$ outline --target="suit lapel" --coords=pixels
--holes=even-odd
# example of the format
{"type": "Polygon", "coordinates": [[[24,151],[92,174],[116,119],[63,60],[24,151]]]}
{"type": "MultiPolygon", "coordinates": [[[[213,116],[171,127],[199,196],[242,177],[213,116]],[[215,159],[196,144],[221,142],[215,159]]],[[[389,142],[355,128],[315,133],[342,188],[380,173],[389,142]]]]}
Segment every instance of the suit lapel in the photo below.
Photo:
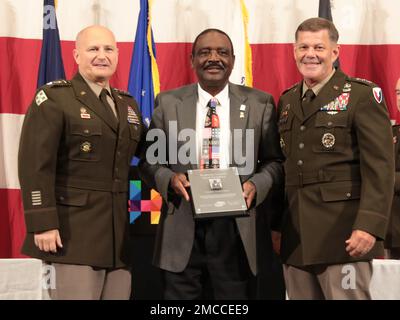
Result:
{"type": "MultiPolygon", "coordinates": [[[[198,97],[197,85],[195,84],[183,89],[186,91],[182,94],[182,98],[176,106],[177,117],[178,135],[181,130],[186,129],[191,129],[196,130],[196,109],[198,97]]],[[[190,169],[196,169],[198,166],[190,162],[190,169]]]]}
{"type": "Polygon", "coordinates": [[[72,80],[71,80],[73,88],[75,92],[75,95],[77,99],[91,110],[103,120],[113,131],[117,132],[118,128],[118,123],[114,119],[110,119],[104,108],[103,104],[101,102],[98,98],[86,83],[78,72],[72,80]]]}
{"type": "Polygon", "coordinates": [[[232,139],[231,144],[231,148],[232,152],[231,155],[234,159],[230,159],[231,165],[237,165],[234,162],[235,148],[238,144],[234,142],[234,130],[238,130],[238,129],[242,131],[242,138],[241,145],[242,149],[240,154],[242,155],[245,154],[245,150],[246,146],[245,143],[246,135],[246,131],[245,131],[248,126],[248,120],[250,109],[250,105],[246,105],[247,96],[241,95],[239,86],[229,83],[230,112],[230,128],[232,139]]]}
{"type": "Polygon", "coordinates": [[[330,80],[324,86],[315,98],[310,106],[307,110],[304,110],[305,114],[304,117],[304,122],[309,118],[321,108],[332,101],[342,93],[346,78],[346,76],[339,70],[337,70],[330,80]]]}
{"type": "Polygon", "coordinates": [[[182,130],[188,128],[196,130],[196,108],[198,95],[197,90],[197,85],[193,85],[188,87],[186,91],[182,96],[182,100],[176,106],[178,123],[179,127],[178,130],[182,130]]]}

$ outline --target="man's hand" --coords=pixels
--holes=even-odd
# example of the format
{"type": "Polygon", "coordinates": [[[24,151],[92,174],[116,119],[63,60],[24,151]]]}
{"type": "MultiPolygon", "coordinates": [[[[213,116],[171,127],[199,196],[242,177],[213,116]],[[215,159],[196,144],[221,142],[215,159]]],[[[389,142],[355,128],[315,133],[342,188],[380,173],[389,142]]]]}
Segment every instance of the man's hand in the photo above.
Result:
{"type": "Polygon", "coordinates": [[[351,237],[347,240],[344,242],[347,244],[346,249],[350,256],[355,257],[360,257],[366,254],[371,250],[374,245],[376,241],[376,238],[372,235],[367,232],[359,230],[353,230],[351,237]]]}
{"type": "Polygon", "coordinates": [[[281,233],[276,231],[271,231],[272,246],[275,253],[279,255],[280,254],[281,240],[281,233]]]}
{"type": "Polygon", "coordinates": [[[175,193],[183,197],[186,201],[187,201],[191,200],[185,188],[190,186],[190,184],[185,175],[186,174],[180,173],[176,173],[172,176],[171,181],[171,186],[175,193]]]}
{"type": "Polygon", "coordinates": [[[243,197],[244,197],[246,202],[247,208],[251,208],[250,207],[256,194],[256,187],[252,182],[248,181],[247,181],[242,185],[243,191],[243,197]]]}
{"type": "Polygon", "coordinates": [[[34,234],[34,241],[35,245],[42,251],[49,252],[57,253],[57,247],[63,248],[59,232],[57,229],[47,231],[43,232],[34,234]]]}

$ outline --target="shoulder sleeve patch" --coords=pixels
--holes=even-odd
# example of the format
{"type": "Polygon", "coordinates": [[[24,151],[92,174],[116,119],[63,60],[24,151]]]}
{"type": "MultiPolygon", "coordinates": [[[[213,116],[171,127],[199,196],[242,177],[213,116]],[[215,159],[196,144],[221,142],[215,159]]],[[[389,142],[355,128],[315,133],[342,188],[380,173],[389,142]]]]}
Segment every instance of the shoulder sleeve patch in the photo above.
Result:
{"type": "Polygon", "coordinates": [[[378,103],[380,104],[382,102],[383,98],[383,94],[381,88],[377,87],[373,87],[375,88],[372,88],[373,94],[374,97],[377,102],[378,103]]]}
{"type": "Polygon", "coordinates": [[[41,90],[36,94],[35,101],[37,105],[38,106],[39,106],[48,99],[47,95],[45,94],[44,90],[41,90]]]}

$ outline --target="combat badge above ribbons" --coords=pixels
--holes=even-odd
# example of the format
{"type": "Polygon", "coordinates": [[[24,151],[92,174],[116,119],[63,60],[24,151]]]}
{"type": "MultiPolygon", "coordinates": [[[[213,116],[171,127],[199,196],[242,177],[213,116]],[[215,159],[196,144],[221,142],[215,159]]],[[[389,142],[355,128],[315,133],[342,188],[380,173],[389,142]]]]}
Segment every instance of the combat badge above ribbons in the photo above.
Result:
{"type": "Polygon", "coordinates": [[[129,123],[139,125],[140,123],[140,121],[137,115],[131,106],[128,106],[128,113],[127,120],[129,123]]]}
{"type": "Polygon", "coordinates": [[[328,149],[332,148],[335,144],[335,136],[331,133],[325,133],[322,137],[321,141],[323,146],[328,149]]]}
{"type": "Polygon", "coordinates": [[[371,90],[373,90],[373,95],[375,99],[378,103],[381,103],[383,98],[383,94],[381,88],[377,87],[375,87],[371,90]]]}
{"type": "Polygon", "coordinates": [[[86,108],[82,107],[80,109],[80,117],[83,119],[91,119],[91,115],[87,112],[86,108]]]}

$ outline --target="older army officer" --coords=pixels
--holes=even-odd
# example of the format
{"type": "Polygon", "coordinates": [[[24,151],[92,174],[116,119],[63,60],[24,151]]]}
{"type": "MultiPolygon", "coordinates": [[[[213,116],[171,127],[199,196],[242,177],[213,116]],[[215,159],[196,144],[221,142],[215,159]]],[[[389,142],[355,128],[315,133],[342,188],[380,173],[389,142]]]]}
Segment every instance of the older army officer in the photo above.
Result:
{"type": "Polygon", "coordinates": [[[369,81],[350,77],[332,66],[339,55],[338,32],[332,22],[321,18],[311,18],[300,24],[295,35],[294,56],[299,70],[303,77],[302,81],[284,92],[279,101],[279,126],[281,146],[286,158],[285,162],[287,207],[281,227],[282,235],[281,255],[284,263],[284,273],[289,299],[370,299],[369,285],[372,274],[372,258],[383,255],[383,242],[386,232],[394,185],[394,162],[391,126],[381,89],[369,81]]]}
{"type": "MultiPolygon", "coordinates": [[[[386,257],[392,259],[400,259],[400,124],[396,123],[392,127],[393,135],[393,139],[395,154],[395,182],[394,193],[391,212],[391,216],[385,241],[386,257]]],[[[395,88],[396,99],[396,103],[398,111],[400,111],[400,77],[397,81],[395,88]]]]}
{"type": "Polygon", "coordinates": [[[49,83],[39,89],[26,115],[22,130],[19,154],[19,175],[24,205],[27,234],[22,250],[25,255],[41,259],[54,267],[56,278],[55,289],[50,291],[51,299],[129,299],[131,289],[131,277],[126,252],[129,222],[127,208],[128,173],[131,157],[138,152],[144,129],[136,101],[127,93],[110,87],[109,80],[117,68],[118,51],[113,33],[103,26],[90,26],[79,32],[73,54],[79,70],[71,81],[60,80],[49,83]]]}

